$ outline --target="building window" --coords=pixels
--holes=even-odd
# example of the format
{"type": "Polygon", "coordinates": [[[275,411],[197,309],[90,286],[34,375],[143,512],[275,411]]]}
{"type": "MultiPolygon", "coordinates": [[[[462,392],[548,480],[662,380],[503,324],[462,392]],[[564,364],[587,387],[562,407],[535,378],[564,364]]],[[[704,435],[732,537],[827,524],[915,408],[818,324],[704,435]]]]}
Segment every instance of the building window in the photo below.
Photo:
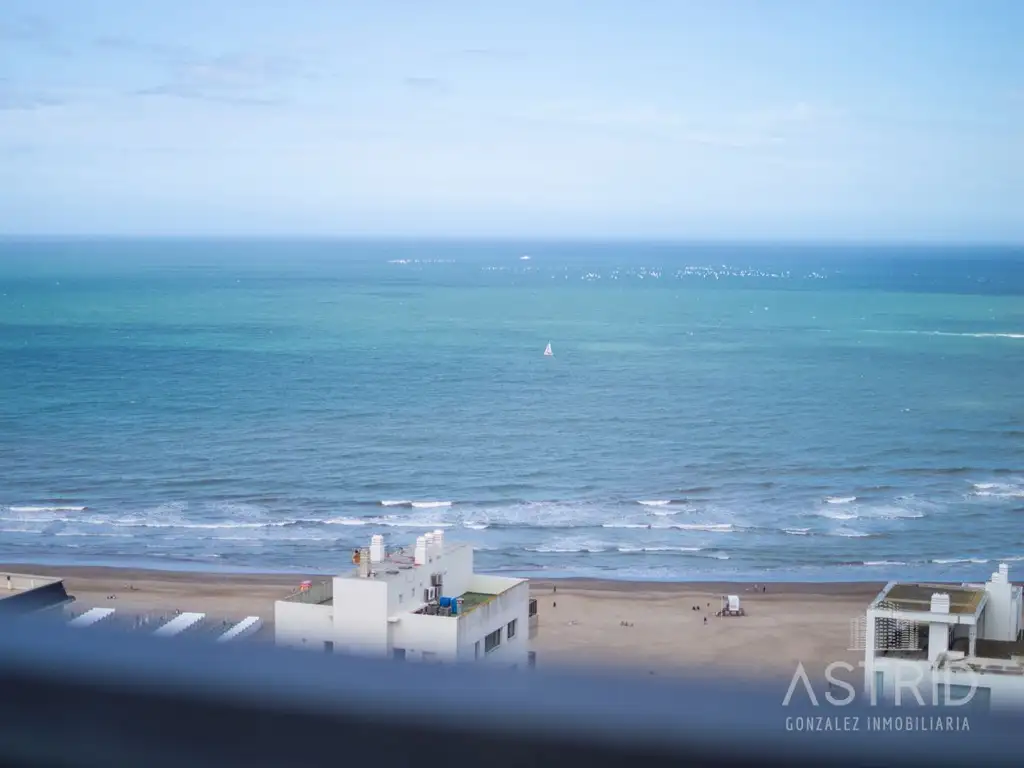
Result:
{"type": "Polygon", "coordinates": [[[392,656],[394,660],[404,661],[406,657],[406,650],[402,648],[394,648],[392,652],[392,656]]]}
{"type": "Polygon", "coordinates": [[[501,630],[500,628],[486,635],[484,642],[484,649],[485,653],[489,653],[498,647],[501,642],[501,630]]]}
{"type": "Polygon", "coordinates": [[[324,641],[324,653],[333,653],[334,649],[334,645],[333,641],[324,641]]]}
{"type": "Polygon", "coordinates": [[[476,641],[474,647],[474,659],[478,659],[480,655],[480,641],[476,641]]]}
{"type": "Polygon", "coordinates": [[[515,637],[517,625],[517,621],[515,619],[508,623],[507,628],[507,638],[510,640],[515,637]]]}
{"type": "Polygon", "coordinates": [[[535,597],[529,601],[529,607],[528,616],[531,617],[537,615],[537,601],[535,597]]]}
{"type": "Polygon", "coordinates": [[[404,598],[404,594],[400,593],[399,592],[398,598],[399,596],[399,601],[400,605],[402,603],[404,598]]]}

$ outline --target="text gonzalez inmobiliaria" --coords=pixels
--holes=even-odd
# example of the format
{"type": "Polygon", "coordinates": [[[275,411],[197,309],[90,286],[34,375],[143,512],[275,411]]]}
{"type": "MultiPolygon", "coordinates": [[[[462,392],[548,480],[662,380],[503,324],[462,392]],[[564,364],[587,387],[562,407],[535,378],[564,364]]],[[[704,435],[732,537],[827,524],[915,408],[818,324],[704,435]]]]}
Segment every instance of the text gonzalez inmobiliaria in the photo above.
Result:
{"type": "MultiPolygon", "coordinates": [[[[922,731],[970,730],[969,719],[964,716],[945,715],[941,716],[900,716],[863,718],[858,717],[806,716],[786,718],[786,729],[800,731],[845,731],[870,730],[922,731]]],[[[958,684],[969,688],[964,696],[952,696],[952,668],[945,669],[942,679],[944,689],[940,696],[938,680],[933,680],[924,687],[928,697],[922,694],[923,670],[915,667],[907,668],[911,675],[907,678],[899,673],[905,668],[898,667],[894,685],[894,697],[887,704],[898,707],[905,701],[912,706],[925,706],[927,700],[932,706],[961,707],[971,702],[977,692],[978,682],[975,672],[965,663],[952,662],[949,667],[956,667],[958,684]]],[[[841,707],[857,702],[856,687],[834,674],[839,670],[849,673],[865,666],[864,662],[858,662],[856,666],[842,661],[836,661],[825,667],[825,676],[829,689],[823,696],[830,706],[841,707]],[[833,687],[841,689],[845,695],[833,695],[833,687]]],[[[783,701],[783,706],[788,707],[798,686],[802,685],[812,706],[821,706],[802,662],[798,664],[783,701]]],[[[877,690],[871,688],[870,706],[877,706],[877,690]]]]}

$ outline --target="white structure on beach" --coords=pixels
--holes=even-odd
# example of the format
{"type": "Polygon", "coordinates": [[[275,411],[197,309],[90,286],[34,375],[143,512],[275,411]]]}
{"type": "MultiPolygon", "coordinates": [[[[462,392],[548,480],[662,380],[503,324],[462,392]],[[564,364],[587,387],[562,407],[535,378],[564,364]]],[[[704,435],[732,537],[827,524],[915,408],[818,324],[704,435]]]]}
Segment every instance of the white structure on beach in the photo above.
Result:
{"type": "Polygon", "coordinates": [[[316,584],[306,583],[301,591],[275,603],[275,642],[281,646],[331,652],[336,650],[402,659],[444,662],[481,660],[526,667],[531,617],[528,580],[484,575],[473,572],[473,548],[468,544],[446,544],[442,530],[418,537],[413,550],[386,551],[383,536],[373,535],[370,546],[352,554],[357,571],[316,584]]]}
{"type": "Polygon", "coordinates": [[[969,700],[969,706],[995,709],[1024,706],[1024,634],[1022,630],[1022,587],[1011,584],[1007,564],[1000,564],[986,584],[940,585],[890,582],[867,608],[864,630],[865,693],[874,701],[895,702],[898,688],[900,706],[911,706],[915,703],[940,704],[969,700]]]}
{"type": "Polygon", "coordinates": [[[94,607],[68,621],[66,626],[77,628],[85,628],[93,626],[104,620],[109,618],[114,615],[116,609],[108,608],[94,607]]]}

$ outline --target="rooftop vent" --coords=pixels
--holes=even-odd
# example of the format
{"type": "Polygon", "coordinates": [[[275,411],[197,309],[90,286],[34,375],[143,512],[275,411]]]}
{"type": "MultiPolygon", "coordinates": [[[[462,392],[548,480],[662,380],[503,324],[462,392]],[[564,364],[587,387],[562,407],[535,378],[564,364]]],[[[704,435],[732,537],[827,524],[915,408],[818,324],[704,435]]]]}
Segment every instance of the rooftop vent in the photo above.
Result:
{"type": "Polygon", "coordinates": [[[424,565],[427,561],[427,544],[425,536],[421,536],[416,539],[416,543],[414,557],[414,561],[416,565],[424,565]]]}
{"type": "Polygon", "coordinates": [[[386,555],[386,552],[383,535],[376,534],[371,537],[370,554],[371,561],[375,563],[383,561],[386,555]]]}
{"type": "Polygon", "coordinates": [[[932,612],[937,613],[950,613],[950,596],[946,593],[934,593],[931,598],[931,602],[930,607],[932,612]]]}

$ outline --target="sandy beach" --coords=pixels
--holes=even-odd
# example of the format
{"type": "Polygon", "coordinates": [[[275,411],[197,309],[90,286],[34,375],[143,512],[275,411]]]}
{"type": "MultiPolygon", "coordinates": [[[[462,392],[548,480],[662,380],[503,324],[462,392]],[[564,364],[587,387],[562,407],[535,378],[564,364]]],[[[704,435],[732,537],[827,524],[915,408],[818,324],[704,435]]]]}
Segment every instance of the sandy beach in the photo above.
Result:
{"type": "MultiPolygon", "coordinates": [[[[883,585],[872,583],[793,583],[762,585],[721,583],[655,583],[567,579],[531,582],[532,595],[538,599],[539,631],[533,643],[540,664],[614,665],[640,669],[646,674],[719,671],[748,676],[789,676],[801,660],[810,671],[837,659],[855,663],[860,655],[850,649],[850,624],[883,585]],[[716,618],[723,594],[739,594],[746,616],[716,618]]],[[[206,612],[211,618],[236,619],[259,614],[269,626],[273,620],[273,602],[295,590],[303,578],[324,579],[324,575],[203,573],[93,567],[2,565],[2,570],[62,576],[78,607],[107,606],[128,613],[171,614],[174,610],[206,612]]]]}

